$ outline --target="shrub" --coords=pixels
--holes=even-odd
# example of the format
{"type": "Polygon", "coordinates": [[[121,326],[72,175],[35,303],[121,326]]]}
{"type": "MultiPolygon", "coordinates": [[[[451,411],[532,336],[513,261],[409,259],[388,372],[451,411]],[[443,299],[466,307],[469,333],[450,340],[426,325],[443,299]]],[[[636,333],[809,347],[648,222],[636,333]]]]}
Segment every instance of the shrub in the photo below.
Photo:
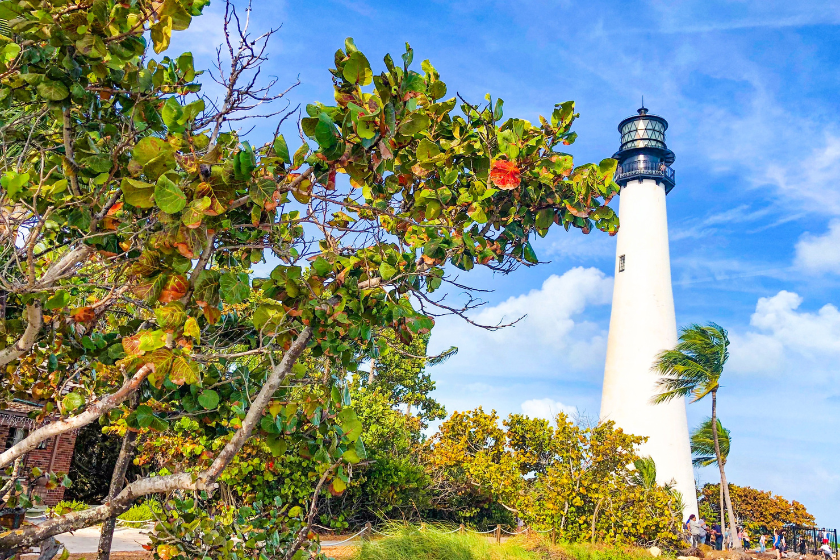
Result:
{"type": "Polygon", "coordinates": [[[50,514],[57,515],[63,515],[63,514],[75,511],[82,511],[90,507],[86,504],[76,500],[62,500],[55,505],[54,507],[50,509],[50,514]]]}
{"type": "Polygon", "coordinates": [[[147,500],[141,504],[137,504],[133,506],[127,511],[117,518],[130,526],[137,526],[154,520],[163,514],[163,509],[159,502],[152,500],[147,500]]]}

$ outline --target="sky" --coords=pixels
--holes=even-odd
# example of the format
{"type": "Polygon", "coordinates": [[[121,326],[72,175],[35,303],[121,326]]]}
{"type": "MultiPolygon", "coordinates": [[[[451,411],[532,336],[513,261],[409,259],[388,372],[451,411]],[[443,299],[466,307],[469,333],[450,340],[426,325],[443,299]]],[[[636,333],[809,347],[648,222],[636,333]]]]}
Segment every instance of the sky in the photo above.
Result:
{"type": "MultiPolygon", "coordinates": [[[[415,61],[430,59],[450,90],[478,102],[488,93],[505,100],[505,114],[536,121],[539,114],[549,115],[555,103],[573,99],[581,116],[574,128],[580,139],[569,149],[579,163],[610,157],[618,147],[617,123],[638,109],[643,95],[646,107],[668,120],[667,144],[676,154],[676,187],[667,197],[674,299],[678,325],[715,321],[728,329],[733,344],[719,399],[719,416],[732,433],[732,452],[726,467],[730,482],[770,491],[804,503],[822,525],[840,527],[840,445],[840,387],[837,374],[840,355],[840,315],[837,305],[840,271],[840,72],[840,6],[837,2],[760,0],[638,1],[607,0],[509,2],[436,0],[421,2],[346,0],[310,2],[254,0],[252,29],[281,28],[271,41],[264,75],[277,77],[279,87],[301,81],[284,99],[293,107],[315,101],[332,102],[331,68],[334,53],[350,35],[379,73],[385,53],[398,57],[407,41],[415,50],[415,61]]],[[[457,345],[459,354],[430,371],[438,386],[434,394],[450,412],[475,408],[548,417],[562,410],[597,419],[606,350],[615,256],[615,237],[559,230],[535,242],[536,254],[549,263],[503,276],[474,270],[465,281],[491,291],[474,317],[485,322],[527,316],[515,326],[492,334],[451,318],[438,321],[430,345],[431,353],[457,345]]],[[[199,66],[208,67],[220,40],[224,4],[214,0],[189,30],[173,37],[172,52],[193,51],[199,66]]],[[[688,405],[689,425],[696,426],[710,413],[708,402],[688,405]]],[[[277,123],[270,119],[257,125],[249,137],[266,142],[277,123]]],[[[699,483],[716,481],[714,468],[695,471],[699,483]]]]}

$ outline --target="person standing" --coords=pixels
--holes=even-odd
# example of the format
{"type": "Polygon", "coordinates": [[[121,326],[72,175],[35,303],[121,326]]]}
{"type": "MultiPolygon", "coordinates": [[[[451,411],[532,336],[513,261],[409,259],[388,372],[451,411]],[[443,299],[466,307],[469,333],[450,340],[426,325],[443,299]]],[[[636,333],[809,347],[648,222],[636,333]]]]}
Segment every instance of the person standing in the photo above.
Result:
{"type": "Polygon", "coordinates": [[[749,533],[747,532],[746,528],[742,528],[742,543],[745,551],[749,551],[751,546],[749,533]]]}
{"type": "Polygon", "coordinates": [[[714,535],[714,541],[713,545],[716,550],[722,550],[723,544],[723,536],[720,524],[716,522],[712,527],[714,535]]]}
{"type": "Polygon", "coordinates": [[[773,545],[776,553],[777,560],[781,560],[783,550],[783,538],[778,529],[774,529],[773,545]]]}
{"type": "Polygon", "coordinates": [[[766,534],[762,533],[759,539],[759,549],[761,553],[765,553],[766,551],[766,534]]]}
{"type": "Polygon", "coordinates": [[[697,548],[702,541],[701,537],[706,532],[703,531],[701,523],[697,520],[695,516],[692,514],[688,523],[689,527],[689,533],[691,537],[691,544],[693,548],[697,548]]]}

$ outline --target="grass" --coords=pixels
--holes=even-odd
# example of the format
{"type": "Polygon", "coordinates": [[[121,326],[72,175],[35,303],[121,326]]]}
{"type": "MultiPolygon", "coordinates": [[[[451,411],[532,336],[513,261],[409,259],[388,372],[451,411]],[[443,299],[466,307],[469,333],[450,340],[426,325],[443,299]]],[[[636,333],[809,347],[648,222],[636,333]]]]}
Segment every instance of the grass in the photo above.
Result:
{"type": "Polygon", "coordinates": [[[449,533],[450,528],[427,526],[422,532],[418,528],[398,525],[385,530],[390,536],[367,542],[350,554],[340,556],[357,560],[651,560],[651,555],[645,549],[634,547],[620,547],[601,545],[564,543],[552,545],[548,539],[533,535],[529,539],[523,536],[510,539],[500,545],[486,535],[449,533]]]}
{"type": "Polygon", "coordinates": [[[498,545],[492,540],[483,535],[454,533],[446,534],[447,528],[427,525],[423,531],[415,527],[390,527],[386,531],[390,536],[363,544],[354,555],[354,560],[535,560],[539,557],[528,552],[518,543],[511,541],[498,545]]]}

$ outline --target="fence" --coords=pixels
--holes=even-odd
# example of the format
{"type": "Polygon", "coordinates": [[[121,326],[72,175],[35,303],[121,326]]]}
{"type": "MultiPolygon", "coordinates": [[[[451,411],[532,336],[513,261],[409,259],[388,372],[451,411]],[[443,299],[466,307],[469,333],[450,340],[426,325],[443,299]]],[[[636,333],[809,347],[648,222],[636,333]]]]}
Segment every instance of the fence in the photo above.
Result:
{"type": "Polygon", "coordinates": [[[838,555],[838,538],[837,529],[832,529],[813,527],[804,527],[797,525],[786,525],[783,529],[783,533],[788,550],[801,554],[819,554],[819,548],[827,538],[829,546],[833,549],[835,557],[838,555]]]}
{"type": "MultiPolygon", "coordinates": [[[[443,534],[452,534],[457,532],[463,534],[467,532],[478,534],[492,535],[497,543],[501,543],[502,534],[513,536],[525,534],[526,535],[533,533],[538,534],[551,534],[552,543],[556,543],[556,531],[553,529],[538,531],[525,526],[513,531],[509,531],[505,529],[498,523],[494,529],[486,531],[478,531],[467,528],[463,523],[458,528],[448,531],[443,532],[443,534]]],[[[324,539],[322,539],[322,545],[331,547],[341,545],[349,542],[355,539],[365,540],[369,539],[376,534],[384,536],[393,536],[393,534],[380,531],[372,527],[371,523],[368,522],[360,531],[343,540],[335,542],[324,539]]],[[[426,530],[426,524],[421,522],[420,531],[426,530]]]]}

